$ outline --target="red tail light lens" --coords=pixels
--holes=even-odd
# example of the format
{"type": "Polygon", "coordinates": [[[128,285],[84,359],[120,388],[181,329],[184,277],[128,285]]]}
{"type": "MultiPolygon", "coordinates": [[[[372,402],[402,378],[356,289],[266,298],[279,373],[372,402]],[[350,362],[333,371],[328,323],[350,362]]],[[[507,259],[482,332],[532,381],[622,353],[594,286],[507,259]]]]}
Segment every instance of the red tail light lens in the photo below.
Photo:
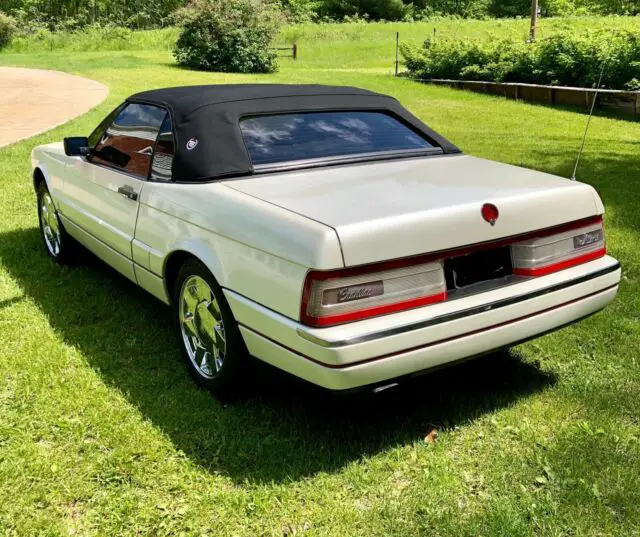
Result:
{"type": "Polygon", "coordinates": [[[604,231],[601,216],[584,222],[565,230],[519,242],[511,246],[513,269],[514,274],[526,276],[542,276],[602,257],[606,254],[604,231]]]}
{"type": "Polygon", "coordinates": [[[447,296],[442,260],[431,262],[398,262],[332,271],[309,271],[305,282],[301,312],[301,321],[307,325],[320,327],[340,324],[418,307],[445,300],[447,296]]]}

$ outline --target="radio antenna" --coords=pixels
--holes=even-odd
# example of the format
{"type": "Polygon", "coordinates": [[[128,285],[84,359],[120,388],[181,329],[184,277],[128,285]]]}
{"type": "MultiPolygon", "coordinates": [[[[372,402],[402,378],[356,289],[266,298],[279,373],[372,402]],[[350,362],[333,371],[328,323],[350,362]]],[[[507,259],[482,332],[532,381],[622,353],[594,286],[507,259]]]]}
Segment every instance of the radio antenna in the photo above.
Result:
{"type": "MultiPolygon", "coordinates": [[[[575,182],[577,172],[585,145],[591,121],[594,111],[606,66],[608,62],[612,46],[610,45],[606,56],[603,61],[595,93],[591,105],[590,111],[585,128],[581,144],[575,164],[571,180],[575,182]]],[[[615,31],[612,29],[612,38],[615,31]]]]}

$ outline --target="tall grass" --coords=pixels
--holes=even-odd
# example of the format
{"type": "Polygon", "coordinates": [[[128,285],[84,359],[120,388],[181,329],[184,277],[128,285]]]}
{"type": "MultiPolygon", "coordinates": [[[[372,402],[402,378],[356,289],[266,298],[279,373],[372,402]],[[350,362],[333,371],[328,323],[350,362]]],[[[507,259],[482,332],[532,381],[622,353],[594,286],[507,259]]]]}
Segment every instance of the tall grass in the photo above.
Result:
{"type": "MultiPolygon", "coordinates": [[[[505,39],[526,41],[529,31],[529,20],[519,19],[468,20],[449,18],[433,18],[426,21],[402,23],[364,23],[302,24],[285,26],[281,32],[281,42],[286,43],[298,42],[299,56],[305,67],[319,69],[331,66],[335,69],[356,69],[368,68],[386,72],[392,70],[394,65],[396,32],[399,33],[400,42],[419,47],[427,37],[446,38],[470,39],[485,41],[505,39]]],[[[640,17],[543,18],[539,23],[538,35],[541,39],[565,30],[572,30],[578,34],[594,28],[625,28],[640,32],[640,17]]]]}
{"type": "Polygon", "coordinates": [[[179,29],[173,28],[134,31],[124,28],[91,26],[81,30],[70,32],[51,32],[47,30],[41,30],[31,35],[16,37],[7,48],[6,52],[31,53],[54,51],[87,52],[91,51],[144,50],[170,50],[177,39],[179,29]]]}
{"type": "MultiPolygon", "coordinates": [[[[521,19],[465,20],[448,17],[435,17],[421,22],[404,22],[298,24],[284,26],[281,31],[279,41],[284,44],[296,42],[300,45],[302,54],[310,49],[314,51],[315,63],[326,65],[328,59],[338,66],[347,67],[366,58],[372,66],[381,61],[386,65],[394,52],[396,31],[400,33],[401,42],[418,45],[428,36],[442,36],[486,40],[497,38],[527,39],[529,21],[521,19]]],[[[58,32],[40,31],[28,36],[18,37],[4,50],[9,53],[33,53],[51,51],[170,50],[175,42],[180,31],[176,28],[134,31],[122,28],[89,27],[82,30],[71,32],[58,32]]],[[[539,36],[544,37],[569,28],[579,32],[589,29],[617,27],[640,31],[640,17],[577,17],[573,18],[550,18],[541,20],[539,24],[539,36]]]]}

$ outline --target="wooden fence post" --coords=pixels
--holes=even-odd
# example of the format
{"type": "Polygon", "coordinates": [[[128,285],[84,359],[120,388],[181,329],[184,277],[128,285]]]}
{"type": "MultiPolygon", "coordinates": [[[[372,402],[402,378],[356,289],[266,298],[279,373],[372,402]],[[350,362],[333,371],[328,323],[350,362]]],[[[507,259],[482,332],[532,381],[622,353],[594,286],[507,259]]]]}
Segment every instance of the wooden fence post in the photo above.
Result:
{"type": "Polygon", "coordinates": [[[298,50],[297,43],[294,43],[292,49],[292,54],[293,60],[297,60],[298,52],[298,50]]]}
{"type": "Polygon", "coordinates": [[[398,76],[399,56],[399,32],[396,32],[396,40],[395,61],[395,74],[396,78],[398,76]]]}

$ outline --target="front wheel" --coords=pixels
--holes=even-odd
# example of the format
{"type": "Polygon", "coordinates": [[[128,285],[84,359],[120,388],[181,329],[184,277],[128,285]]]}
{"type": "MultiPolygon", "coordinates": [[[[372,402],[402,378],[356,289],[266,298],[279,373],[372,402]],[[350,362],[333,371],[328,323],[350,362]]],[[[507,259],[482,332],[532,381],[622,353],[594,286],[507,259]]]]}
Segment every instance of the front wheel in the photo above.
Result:
{"type": "Polygon", "coordinates": [[[70,252],[73,246],[73,239],[68,235],[61,222],[49,191],[44,180],[37,186],[37,196],[39,224],[43,241],[47,254],[59,264],[64,264],[69,260],[70,252]]]}
{"type": "Polygon", "coordinates": [[[199,260],[191,259],[182,266],[175,283],[173,297],[173,313],[177,323],[185,364],[197,384],[211,391],[219,397],[229,397],[236,394],[241,383],[242,377],[247,374],[248,353],[236,322],[220,287],[208,269],[199,260]]]}

